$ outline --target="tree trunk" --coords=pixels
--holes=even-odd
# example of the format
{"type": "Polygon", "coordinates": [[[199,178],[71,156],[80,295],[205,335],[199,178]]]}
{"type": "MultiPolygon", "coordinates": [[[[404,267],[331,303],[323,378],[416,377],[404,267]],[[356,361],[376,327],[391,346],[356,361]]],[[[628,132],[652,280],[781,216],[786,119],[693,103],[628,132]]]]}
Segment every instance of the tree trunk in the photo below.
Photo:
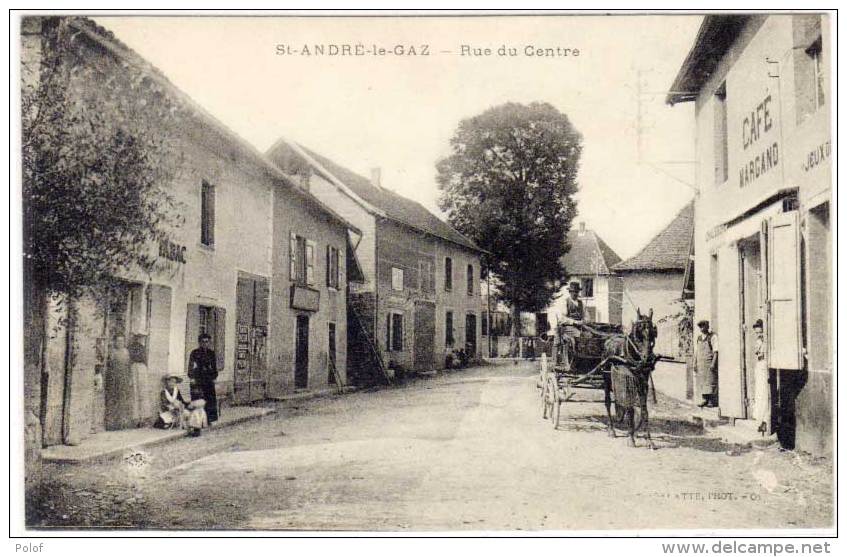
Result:
{"type": "Polygon", "coordinates": [[[25,261],[24,286],[24,325],[23,329],[24,337],[24,409],[24,447],[25,485],[27,489],[34,487],[41,481],[42,416],[44,390],[47,314],[47,306],[48,298],[46,290],[34,278],[25,261]]]}

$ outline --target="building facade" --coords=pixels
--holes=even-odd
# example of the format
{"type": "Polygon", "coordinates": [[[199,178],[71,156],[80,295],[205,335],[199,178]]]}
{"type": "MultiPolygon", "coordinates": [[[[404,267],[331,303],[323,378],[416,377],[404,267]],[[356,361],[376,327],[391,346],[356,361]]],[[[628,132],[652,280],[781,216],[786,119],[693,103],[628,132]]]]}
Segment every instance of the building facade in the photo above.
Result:
{"type": "Polygon", "coordinates": [[[785,446],[828,455],[832,449],[833,390],[831,214],[831,147],[830,24],[828,16],[819,14],[769,15],[706,16],[694,45],[671,88],[668,103],[695,101],[698,198],[695,203],[695,265],[694,270],[696,319],[709,319],[719,337],[719,404],[723,415],[742,419],[750,416],[754,376],[754,344],[751,326],[758,318],[764,321],[772,397],[773,426],[785,446]]]}
{"type": "MultiPolygon", "coordinates": [[[[575,282],[581,286],[580,297],[583,301],[586,321],[621,324],[622,314],[622,281],[612,272],[612,267],[622,260],[593,230],[587,229],[582,221],[577,229],[569,231],[567,239],[570,249],[562,258],[562,263],[568,274],[568,283],[575,282]]],[[[565,286],[560,292],[557,298],[547,311],[547,318],[551,327],[555,327],[558,316],[564,316],[566,312],[567,291],[565,286]]]]}
{"type": "Polygon", "coordinates": [[[653,320],[657,327],[656,352],[668,357],[684,360],[688,355],[680,353],[679,320],[684,314],[682,298],[684,274],[689,258],[694,226],[694,205],[692,201],[681,209],[668,225],[654,237],[634,256],[612,266],[612,270],[620,276],[623,284],[623,323],[628,325],[636,320],[636,314],[639,308],[643,313],[653,309],[653,320]]]}
{"type": "Polygon", "coordinates": [[[158,397],[164,374],[187,375],[188,356],[201,333],[209,334],[218,359],[218,391],[233,403],[244,403],[280,395],[295,388],[319,389],[334,381],[346,382],[346,287],[347,235],[353,226],[285,176],[264,157],[185,96],[162,75],[103,28],[84,18],[32,18],[25,23],[24,47],[41,45],[46,26],[67,25],[76,36],[74,43],[76,63],[94,68],[93,77],[70,83],[73,94],[98,96],[113,75],[127,73],[148,87],[118,92],[131,102],[160,102],[163,96],[180,108],[172,125],[159,128],[170,149],[178,154],[178,167],[167,185],[180,220],[161,243],[150,248],[159,258],[158,271],[143,275],[128,269],[116,278],[117,286],[107,299],[88,295],[76,300],[54,299],[48,318],[52,333],[48,341],[41,410],[43,445],[76,444],[95,432],[150,425],[157,415],[158,397]]]}
{"type": "Polygon", "coordinates": [[[481,330],[480,251],[477,246],[417,203],[398,195],[382,186],[377,170],[367,179],[302,146],[281,138],[266,154],[291,179],[306,184],[310,192],[358,227],[362,233],[351,239],[363,276],[361,282],[350,287],[348,354],[351,370],[363,384],[379,378],[372,376],[378,367],[421,372],[444,368],[447,354],[460,350],[470,351],[474,360],[481,356],[481,330]]]}

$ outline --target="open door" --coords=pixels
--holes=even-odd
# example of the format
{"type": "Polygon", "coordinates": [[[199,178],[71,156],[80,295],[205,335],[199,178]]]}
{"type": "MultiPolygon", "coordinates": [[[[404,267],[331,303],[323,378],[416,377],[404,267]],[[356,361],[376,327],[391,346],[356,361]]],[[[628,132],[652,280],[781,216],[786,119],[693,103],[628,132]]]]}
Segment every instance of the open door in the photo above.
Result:
{"type": "Polygon", "coordinates": [[[775,215],[769,218],[766,225],[767,243],[767,294],[766,305],[768,309],[767,332],[769,368],[797,370],[803,369],[802,340],[800,310],[799,212],[792,211],[775,215]]]}
{"type": "Polygon", "coordinates": [[[720,296],[718,303],[718,315],[716,332],[718,336],[718,397],[721,414],[730,417],[743,418],[745,414],[743,378],[742,370],[743,348],[741,333],[741,305],[739,252],[734,244],[720,247],[718,255],[718,289],[720,296]]]}

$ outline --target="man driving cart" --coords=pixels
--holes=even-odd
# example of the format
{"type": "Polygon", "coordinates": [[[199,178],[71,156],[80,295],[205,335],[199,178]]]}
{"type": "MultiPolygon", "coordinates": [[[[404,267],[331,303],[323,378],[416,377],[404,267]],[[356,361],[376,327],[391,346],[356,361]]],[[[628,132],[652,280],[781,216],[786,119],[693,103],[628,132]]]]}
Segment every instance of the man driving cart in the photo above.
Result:
{"type": "Polygon", "coordinates": [[[581,335],[582,331],[581,327],[584,322],[584,309],[583,302],[578,298],[582,287],[578,282],[571,282],[567,288],[569,295],[566,301],[566,314],[561,319],[558,326],[557,337],[558,342],[557,351],[557,363],[563,364],[567,368],[569,368],[575,346],[575,339],[581,335]]]}

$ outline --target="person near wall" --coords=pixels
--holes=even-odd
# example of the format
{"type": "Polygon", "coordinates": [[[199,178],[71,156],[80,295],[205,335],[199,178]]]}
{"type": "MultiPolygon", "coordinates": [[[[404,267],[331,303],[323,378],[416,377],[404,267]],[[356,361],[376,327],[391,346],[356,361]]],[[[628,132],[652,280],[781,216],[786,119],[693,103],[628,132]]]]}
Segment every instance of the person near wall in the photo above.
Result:
{"type": "Polygon", "coordinates": [[[755,410],[754,417],[762,436],[769,432],[771,421],[771,395],[769,371],[766,360],[763,321],[759,319],[753,324],[753,329],[755,336],[755,356],[756,358],[754,379],[755,383],[754,390],[754,405],[755,410]]]}
{"type": "Polygon", "coordinates": [[[130,355],[123,335],[117,334],[113,338],[109,351],[106,373],[104,380],[106,406],[105,419],[105,429],[110,430],[116,430],[125,429],[138,426],[135,414],[135,383],[132,377],[130,355]]]}
{"type": "Polygon", "coordinates": [[[163,378],[164,385],[159,398],[159,415],[153,426],[160,429],[178,429],[182,427],[185,420],[187,420],[189,413],[187,409],[188,404],[182,396],[178,384],[182,382],[182,378],[175,375],[168,375],[163,378]]]}
{"type": "Polygon", "coordinates": [[[218,420],[218,411],[215,384],[218,375],[216,354],[211,348],[211,335],[204,333],[198,336],[199,347],[191,352],[189,358],[188,373],[191,383],[192,389],[202,394],[202,398],[205,402],[205,410],[210,424],[218,420]]]}
{"type": "Polygon", "coordinates": [[[701,394],[703,399],[699,407],[718,407],[718,348],[717,335],[710,330],[710,324],[708,320],[702,320],[697,323],[700,331],[696,339],[695,352],[695,364],[694,368],[701,394]]]}

